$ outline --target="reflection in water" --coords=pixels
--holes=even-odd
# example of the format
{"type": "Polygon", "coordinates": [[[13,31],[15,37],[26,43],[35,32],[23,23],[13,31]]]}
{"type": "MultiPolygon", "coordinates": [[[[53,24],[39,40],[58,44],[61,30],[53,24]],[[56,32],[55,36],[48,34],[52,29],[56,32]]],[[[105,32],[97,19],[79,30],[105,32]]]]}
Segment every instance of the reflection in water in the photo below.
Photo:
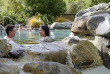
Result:
{"type": "Polygon", "coordinates": [[[19,37],[18,37],[20,41],[22,31],[18,30],[19,37]]]}
{"type": "Polygon", "coordinates": [[[55,34],[51,31],[50,33],[51,37],[55,40],[55,34]]]}
{"type": "Polygon", "coordinates": [[[35,36],[34,31],[29,31],[28,37],[31,39],[31,38],[35,38],[35,36]]]}

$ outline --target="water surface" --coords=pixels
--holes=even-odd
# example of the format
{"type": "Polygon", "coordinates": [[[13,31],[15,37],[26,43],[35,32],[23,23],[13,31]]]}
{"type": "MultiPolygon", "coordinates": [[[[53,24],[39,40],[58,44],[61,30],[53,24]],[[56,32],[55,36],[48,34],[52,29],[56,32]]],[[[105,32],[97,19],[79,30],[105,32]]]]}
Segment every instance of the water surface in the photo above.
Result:
{"type": "MultiPolygon", "coordinates": [[[[18,43],[22,42],[20,43],[32,42],[37,41],[35,40],[39,40],[43,37],[39,36],[39,30],[30,31],[28,30],[18,31],[17,29],[15,37],[14,36],[13,40],[18,43]]],[[[50,30],[50,36],[56,41],[62,40],[63,39],[68,36],[69,36],[70,32],[70,30],[68,29],[60,29],[62,30],[57,29],[55,30],[50,30]]],[[[2,32],[2,34],[0,34],[1,39],[2,38],[6,36],[5,32],[3,31],[5,30],[1,30],[2,32]]],[[[35,43],[33,43],[33,44],[34,44],[35,43]]]]}

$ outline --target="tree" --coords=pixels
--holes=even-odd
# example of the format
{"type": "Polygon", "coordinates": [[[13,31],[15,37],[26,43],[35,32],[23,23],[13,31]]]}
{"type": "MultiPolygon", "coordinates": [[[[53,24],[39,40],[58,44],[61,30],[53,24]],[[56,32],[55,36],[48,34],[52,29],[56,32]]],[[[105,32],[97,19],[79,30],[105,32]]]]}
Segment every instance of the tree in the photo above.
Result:
{"type": "MultiPolygon", "coordinates": [[[[3,17],[4,16],[8,16],[20,23],[23,23],[28,15],[30,14],[26,12],[24,7],[22,6],[26,6],[22,4],[24,3],[20,2],[16,1],[18,0],[1,0],[1,16],[3,17]]],[[[5,22],[5,24],[9,24],[10,23],[9,19],[5,18],[9,21],[5,22]]]]}
{"type": "Polygon", "coordinates": [[[21,23],[27,19],[29,17],[35,16],[35,15],[39,14],[42,16],[40,16],[42,20],[44,20],[45,23],[52,23],[54,18],[54,17],[62,15],[65,11],[66,10],[65,6],[66,6],[64,2],[62,1],[64,0],[1,0],[0,3],[2,4],[1,7],[2,5],[1,10],[1,14],[2,18],[4,16],[8,16],[15,19],[17,21],[21,23]]]}
{"type": "Polygon", "coordinates": [[[66,13],[70,13],[74,14],[83,9],[85,9],[98,4],[101,3],[109,3],[110,1],[110,0],[64,0],[64,1],[66,4],[66,13]]]}
{"type": "Polygon", "coordinates": [[[29,11],[30,11],[34,12],[32,13],[33,15],[37,13],[38,15],[40,12],[41,18],[44,22],[45,23],[52,23],[53,21],[53,19],[54,17],[62,15],[64,12],[65,14],[66,8],[66,4],[62,1],[64,0],[26,0],[27,4],[26,2],[29,11]],[[49,21],[51,22],[48,22],[49,21]]]}
{"type": "Polygon", "coordinates": [[[91,0],[91,2],[90,6],[92,6],[96,5],[100,3],[109,3],[110,1],[110,0],[91,0]]]}
{"type": "Polygon", "coordinates": [[[87,3],[86,5],[85,2],[86,1],[80,0],[68,0],[68,3],[66,3],[66,13],[73,14],[75,14],[79,11],[85,8],[86,8],[87,3]]]}

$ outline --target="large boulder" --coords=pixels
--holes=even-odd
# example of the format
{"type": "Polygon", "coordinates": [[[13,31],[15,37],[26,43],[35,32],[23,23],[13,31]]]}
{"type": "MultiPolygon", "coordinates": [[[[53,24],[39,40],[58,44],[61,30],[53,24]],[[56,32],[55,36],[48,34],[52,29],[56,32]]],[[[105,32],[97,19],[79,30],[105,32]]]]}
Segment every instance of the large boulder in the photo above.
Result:
{"type": "Polygon", "coordinates": [[[110,12],[110,2],[109,4],[105,3],[101,3],[101,4],[96,5],[87,9],[82,10],[78,12],[75,16],[75,20],[78,20],[80,18],[94,15],[105,14],[109,14],[110,12]]]}
{"type": "Polygon", "coordinates": [[[110,17],[110,13],[109,15],[110,11],[110,2],[109,4],[105,3],[101,3],[103,4],[99,4],[84,10],[78,12],[75,17],[74,23],[72,24],[71,31],[75,34],[89,35],[93,35],[98,36],[96,35],[100,36],[103,36],[107,38],[109,38],[110,36],[110,19],[109,21],[110,17]]]}
{"type": "Polygon", "coordinates": [[[97,66],[102,65],[102,61],[99,55],[98,50],[92,43],[86,40],[82,40],[77,44],[73,44],[71,47],[70,51],[70,55],[72,59],[72,61],[75,67],[78,68],[84,68],[93,67],[97,66]]]}
{"type": "Polygon", "coordinates": [[[110,57],[110,49],[109,51],[110,47],[110,2],[109,4],[105,3],[101,3],[103,4],[99,4],[84,10],[78,12],[75,17],[74,24],[73,22],[71,30],[73,34],[74,33],[73,35],[71,33],[71,36],[75,37],[73,36],[76,35],[80,38],[80,39],[85,38],[92,42],[98,49],[101,57],[103,59],[103,63],[105,63],[107,67],[108,66],[110,69],[110,62],[109,64],[110,59],[109,61],[110,57]],[[107,62],[104,61],[106,60],[107,62]]]}
{"type": "Polygon", "coordinates": [[[99,14],[101,15],[97,15],[86,17],[83,19],[81,19],[77,21],[74,22],[72,26],[71,31],[75,34],[90,35],[98,36],[102,36],[108,38],[110,38],[110,19],[109,21],[110,17],[110,14],[99,14]],[[83,20],[85,19],[86,19],[87,20],[83,20]]]}
{"type": "Polygon", "coordinates": [[[88,31],[86,30],[88,30],[86,25],[87,19],[88,18],[85,18],[81,19],[74,21],[73,25],[72,23],[71,31],[75,34],[88,34],[88,31]]]}
{"type": "Polygon", "coordinates": [[[88,20],[87,24],[87,28],[88,28],[90,33],[93,35],[103,36],[109,38],[110,38],[110,14],[99,14],[101,15],[97,15],[91,16],[88,20]]]}
{"type": "Polygon", "coordinates": [[[20,60],[34,61],[49,61],[58,62],[64,64],[66,64],[66,60],[67,52],[70,48],[70,46],[64,42],[60,41],[58,42],[46,43],[38,44],[34,45],[36,44],[30,45],[28,45],[24,46],[28,48],[25,49],[25,54],[23,58],[20,60]]]}
{"type": "Polygon", "coordinates": [[[20,47],[17,43],[16,45],[7,43],[7,40],[5,39],[0,39],[0,55],[1,59],[3,57],[8,57],[17,58],[23,54],[24,50],[20,48],[20,47]]]}
{"type": "MultiPolygon", "coordinates": [[[[78,72],[76,72],[74,68],[71,68],[65,65],[59,63],[51,62],[30,62],[32,63],[28,63],[24,65],[23,70],[25,72],[34,74],[38,73],[36,74],[78,74],[78,72]]],[[[81,74],[80,72],[79,74],[81,74]]]]}
{"type": "Polygon", "coordinates": [[[19,74],[20,70],[19,69],[16,65],[11,65],[13,64],[9,65],[8,65],[0,63],[0,74],[19,74]]]}
{"type": "Polygon", "coordinates": [[[70,29],[72,25],[72,22],[65,22],[61,23],[55,22],[51,25],[51,29],[70,29]]]}
{"type": "Polygon", "coordinates": [[[107,39],[103,37],[99,36],[95,36],[95,40],[91,42],[98,48],[102,61],[103,59],[103,65],[108,68],[110,69],[110,40],[107,39]]]}

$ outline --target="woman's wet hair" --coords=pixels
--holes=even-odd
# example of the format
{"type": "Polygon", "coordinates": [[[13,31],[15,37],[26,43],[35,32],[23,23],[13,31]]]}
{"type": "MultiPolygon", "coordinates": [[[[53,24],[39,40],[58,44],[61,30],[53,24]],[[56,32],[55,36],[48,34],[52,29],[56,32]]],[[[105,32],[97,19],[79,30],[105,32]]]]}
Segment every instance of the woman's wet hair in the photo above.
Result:
{"type": "Polygon", "coordinates": [[[44,25],[40,27],[44,30],[46,36],[49,36],[49,29],[47,25],[44,25]]]}

